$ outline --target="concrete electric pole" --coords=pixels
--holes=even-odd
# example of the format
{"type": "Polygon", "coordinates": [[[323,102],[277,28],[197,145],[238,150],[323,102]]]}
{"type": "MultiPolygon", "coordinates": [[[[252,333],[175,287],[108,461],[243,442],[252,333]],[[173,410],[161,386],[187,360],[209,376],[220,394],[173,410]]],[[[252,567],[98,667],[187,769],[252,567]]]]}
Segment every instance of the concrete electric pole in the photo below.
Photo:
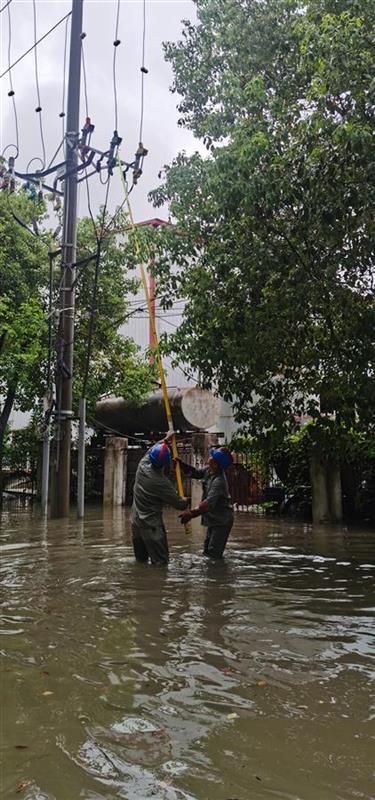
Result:
{"type": "Polygon", "coordinates": [[[52,468],[51,516],[55,518],[68,517],[70,501],[71,446],[73,359],[75,297],[74,283],[75,279],[77,210],[77,177],[80,100],[83,0],[72,0],[70,51],[65,145],[66,173],[64,192],[64,205],[61,277],[60,310],[58,341],[56,414],[56,430],[52,468]]]}

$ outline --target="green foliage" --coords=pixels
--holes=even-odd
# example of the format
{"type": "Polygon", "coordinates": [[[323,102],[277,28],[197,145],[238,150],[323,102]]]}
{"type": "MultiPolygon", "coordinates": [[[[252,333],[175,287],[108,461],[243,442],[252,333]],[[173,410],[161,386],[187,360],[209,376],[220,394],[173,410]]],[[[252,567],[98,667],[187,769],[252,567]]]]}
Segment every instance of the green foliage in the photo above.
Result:
{"type": "Polygon", "coordinates": [[[353,498],[353,507],[350,511],[354,512],[363,476],[375,478],[375,442],[371,432],[351,428],[330,419],[322,417],[312,421],[293,433],[286,436],[280,444],[269,453],[269,457],[289,495],[295,495],[304,500],[306,504],[311,504],[311,490],[310,467],[311,457],[314,451],[327,454],[331,461],[336,461],[341,465],[344,493],[346,489],[353,498]]]}
{"type": "Polygon", "coordinates": [[[177,224],[175,230],[160,231],[155,238],[159,289],[169,300],[178,295],[187,300],[183,323],[168,344],[177,359],[199,370],[206,387],[214,386],[226,400],[235,400],[238,418],[253,435],[275,442],[294,428],[296,415],[320,415],[320,397],[328,397],[341,418],[364,429],[375,424],[374,361],[375,306],[373,297],[374,179],[375,151],[372,124],[375,85],[371,66],[373,57],[374,5],[366,0],[270,0],[265,4],[244,0],[197,0],[198,24],[185,23],[182,40],[165,48],[175,74],[174,88],[181,96],[181,121],[206,143],[209,156],[180,154],[165,170],[163,183],[151,194],[156,206],[168,202],[177,224]]]}
{"type": "Polygon", "coordinates": [[[37,464],[39,462],[41,442],[39,429],[34,420],[25,428],[11,432],[8,430],[5,443],[4,452],[4,466],[12,472],[23,471],[28,467],[32,473],[36,476],[37,464]]]}
{"type": "Polygon", "coordinates": [[[45,342],[47,325],[44,311],[40,298],[32,296],[15,307],[7,295],[0,299],[0,334],[5,338],[1,358],[0,383],[0,395],[6,395],[10,387],[17,387],[17,407],[22,410],[28,411],[42,391],[43,385],[43,376],[39,368],[45,363],[45,342]]]}
{"type": "Polygon", "coordinates": [[[45,242],[21,227],[11,214],[11,207],[27,225],[33,219],[40,219],[45,211],[43,203],[37,206],[26,198],[23,193],[11,197],[11,201],[3,192],[0,196],[0,237],[1,241],[0,256],[0,395],[4,400],[10,392],[15,394],[17,406],[23,410],[31,408],[42,388],[42,379],[40,370],[45,360],[44,344],[46,331],[45,310],[46,255],[47,251],[45,242]]]}

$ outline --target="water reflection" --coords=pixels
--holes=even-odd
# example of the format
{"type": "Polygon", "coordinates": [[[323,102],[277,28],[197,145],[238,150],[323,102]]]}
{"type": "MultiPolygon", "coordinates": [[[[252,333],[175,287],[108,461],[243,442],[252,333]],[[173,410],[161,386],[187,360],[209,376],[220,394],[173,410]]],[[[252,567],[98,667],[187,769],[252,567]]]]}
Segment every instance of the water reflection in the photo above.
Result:
{"type": "Polygon", "coordinates": [[[286,798],[309,800],[371,798],[372,743],[370,738],[374,583],[374,541],[372,532],[317,529],[242,516],[238,520],[224,562],[208,562],[200,555],[201,533],[198,525],[191,539],[176,529],[171,532],[172,563],[166,570],[133,563],[128,519],[121,510],[114,516],[93,509],[86,521],[42,522],[28,514],[5,517],[2,530],[2,630],[4,719],[5,723],[3,797],[13,797],[18,786],[24,797],[70,800],[77,797],[176,800],[286,798]]]}

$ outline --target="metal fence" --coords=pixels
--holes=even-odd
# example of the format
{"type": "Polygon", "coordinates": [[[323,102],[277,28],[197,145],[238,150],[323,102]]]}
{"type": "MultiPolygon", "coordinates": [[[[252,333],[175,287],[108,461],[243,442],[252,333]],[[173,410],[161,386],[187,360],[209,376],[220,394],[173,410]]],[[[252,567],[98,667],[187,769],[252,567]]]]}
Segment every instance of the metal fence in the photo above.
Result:
{"type": "Polygon", "coordinates": [[[26,498],[32,498],[36,496],[37,486],[37,474],[36,470],[26,466],[26,468],[13,470],[7,469],[3,470],[2,480],[3,482],[3,490],[4,494],[17,498],[17,497],[26,498]]]}
{"type": "MultiPolygon", "coordinates": [[[[253,510],[265,503],[274,503],[276,508],[283,498],[284,493],[281,487],[276,485],[271,471],[264,470],[264,465],[258,465],[242,454],[234,454],[234,465],[228,469],[226,474],[231,497],[236,511],[246,511],[253,510]]],[[[24,469],[4,470],[4,489],[9,496],[30,498],[37,497],[41,463],[25,459],[24,469]]],[[[101,503],[103,495],[105,450],[105,441],[86,447],[86,497],[88,501],[101,503]]],[[[138,464],[148,448],[142,444],[128,446],[127,458],[126,506],[132,505],[135,477],[138,464]]],[[[194,450],[191,439],[185,438],[177,443],[179,458],[187,464],[201,469],[207,462],[207,452],[194,450]]],[[[77,466],[78,458],[77,449],[72,449],[72,473],[71,490],[72,500],[76,500],[77,490],[77,466]]],[[[185,496],[192,497],[192,480],[190,476],[182,474],[185,496]]],[[[170,474],[171,480],[175,481],[173,465],[170,474]]]]}

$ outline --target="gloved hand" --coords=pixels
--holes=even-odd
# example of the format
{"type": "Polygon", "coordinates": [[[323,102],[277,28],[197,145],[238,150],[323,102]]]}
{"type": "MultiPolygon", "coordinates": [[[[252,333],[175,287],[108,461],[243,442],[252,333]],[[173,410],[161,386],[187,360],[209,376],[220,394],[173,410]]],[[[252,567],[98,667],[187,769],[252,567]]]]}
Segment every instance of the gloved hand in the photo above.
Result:
{"type": "Polygon", "coordinates": [[[192,514],[191,510],[187,509],[188,510],[183,511],[179,516],[181,523],[182,524],[187,524],[191,520],[193,515],[192,514]]]}

